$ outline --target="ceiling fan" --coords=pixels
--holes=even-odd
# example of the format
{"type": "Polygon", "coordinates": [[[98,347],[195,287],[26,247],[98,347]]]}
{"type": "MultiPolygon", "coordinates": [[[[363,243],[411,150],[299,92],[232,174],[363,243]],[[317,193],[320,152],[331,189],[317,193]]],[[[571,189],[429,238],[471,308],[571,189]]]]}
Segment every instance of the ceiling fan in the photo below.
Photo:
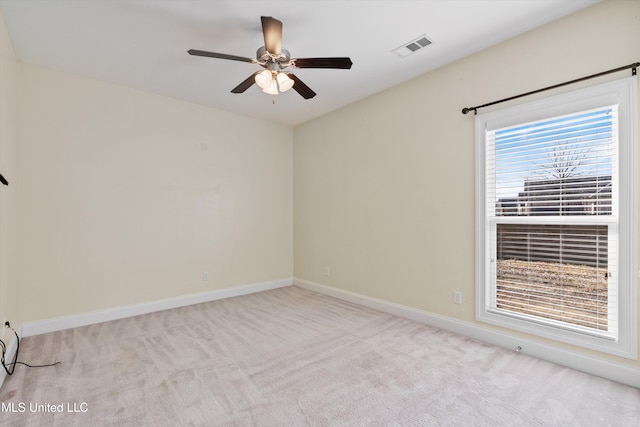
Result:
{"type": "Polygon", "coordinates": [[[259,48],[256,53],[256,59],[225,54],[192,49],[188,50],[189,55],[201,56],[246,62],[257,64],[266,69],[254,73],[230,91],[234,93],[243,93],[255,83],[262,88],[264,92],[275,95],[292,88],[304,98],[309,100],[317,94],[292,73],[282,71],[288,67],[302,68],[351,69],[352,63],[349,57],[299,58],[294,59],[286,49],[282,48],[282,22],[274,18],[262,16],[261,18],[264,41],[264,46],[259,48]]]}

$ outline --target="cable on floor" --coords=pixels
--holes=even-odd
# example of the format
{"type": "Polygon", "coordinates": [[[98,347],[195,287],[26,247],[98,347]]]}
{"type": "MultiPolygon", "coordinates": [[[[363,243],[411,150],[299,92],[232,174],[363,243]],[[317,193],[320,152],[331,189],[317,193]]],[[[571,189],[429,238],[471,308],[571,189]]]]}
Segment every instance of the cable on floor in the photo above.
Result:
{"type": "Polygon", "coordinates": [[[3,367],[8,375],[13,375],[16,365],[20,364],[26,366],[30,368],[36,368],[49,367],[61,364],[59,361],[51,364],[37,365],[33,365],[26,363],[17,361],[20,347],[20,339],[16,331],[12,327],[7,324],[6,326],[14,332],[16,339],[16,351],[14,357],[13,362],[9,363],[6,363],[5,358],[7,347],[4,341],[0,340],[0,346],[2,347],[2,351],[1,362],[3,367]],[[10,370],[10,366],[12,369],[10,370]]]}

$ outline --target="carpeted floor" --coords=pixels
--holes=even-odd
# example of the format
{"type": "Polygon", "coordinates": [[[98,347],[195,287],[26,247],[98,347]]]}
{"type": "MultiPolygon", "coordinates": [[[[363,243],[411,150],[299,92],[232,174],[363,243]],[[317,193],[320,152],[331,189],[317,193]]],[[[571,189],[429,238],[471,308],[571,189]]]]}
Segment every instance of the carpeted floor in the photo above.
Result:
{"type": "Polygon", "coordinates": [[[31,369],[19,365],[0,390],[0,426],[217,426],[640,426],[640,390],[403,319],[292,286],[265,292],[26,338],[22,341],[20,360],[31,363],[62,362],[55,367],[31,369]]]}

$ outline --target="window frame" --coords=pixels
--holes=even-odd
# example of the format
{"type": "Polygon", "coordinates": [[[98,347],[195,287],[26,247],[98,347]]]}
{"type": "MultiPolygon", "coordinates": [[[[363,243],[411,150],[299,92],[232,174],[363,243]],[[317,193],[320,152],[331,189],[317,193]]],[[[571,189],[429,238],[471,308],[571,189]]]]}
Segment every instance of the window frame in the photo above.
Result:
{"type": "MultiPolygon", "coordinates": [[[[638,208],[637,157],[636,148],[638,143],[637,134],[638,118],[636,77],[629,77],[477,115],[475,119],[476,200],[475,208],[476,230],[476,320],[502,327],[631,359],[638,360],[637,290],[638,264],[637,239],[638,208]],[[618,333],[615,339],[562,328],[490,311],[488,302],[491,297],[489,278],[491,252],[490,248],[491,236],[487,230],[490,223],[486,213],[487,201],[486,176],[487,172],[486,145],[486,131],[606,106],[618,104],[619,143],[618,167],[619,173],[618,272],[618,333]]],[[[577,219],[567,216],[567,224],[577,219]]]]}

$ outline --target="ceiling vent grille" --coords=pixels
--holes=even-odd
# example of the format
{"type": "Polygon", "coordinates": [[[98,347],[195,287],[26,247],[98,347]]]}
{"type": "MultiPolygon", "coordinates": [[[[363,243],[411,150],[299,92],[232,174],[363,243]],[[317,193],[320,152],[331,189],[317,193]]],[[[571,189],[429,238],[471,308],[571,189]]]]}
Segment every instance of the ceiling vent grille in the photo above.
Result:
{"type": "Polygon", "coordinates": [[[414,53],[431,44],[433,42],[424,34],[408,42],[397,48],[392,50],[392,52],[403,58],[408,56],[414,53]]]}

